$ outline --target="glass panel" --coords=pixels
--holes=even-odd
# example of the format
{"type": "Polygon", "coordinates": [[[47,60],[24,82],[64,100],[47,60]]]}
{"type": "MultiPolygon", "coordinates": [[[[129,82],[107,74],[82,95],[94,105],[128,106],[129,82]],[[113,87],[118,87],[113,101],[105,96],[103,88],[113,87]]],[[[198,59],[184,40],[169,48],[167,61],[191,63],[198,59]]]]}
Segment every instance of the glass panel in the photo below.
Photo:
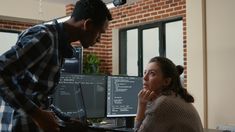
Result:
{"type": "Polygon", "coordinates": [[[166,57],[170,59],[177,65],[182,65],[183,67],[183,32],[182,21],[178,21],[174,22],[171,22],[166,24],[166,57]]]}
{"type": "MultiPolygon", "coordinates": [[[[184,66],[183,59],[183,28],[182,19],[181,21],[171,22],[166,24],[166,57],[172,60],[176,65],[180,65],[184,66]]],[[[183,73],[180,77],[183,84],[184,77],[184,75],[183,73]]]]}
{"type": "Polygon", "coordinates": [[[18,33],[3,32],[0,32],[0,40],[1,44],[0,49],[0,55],[4,53],[8,50],[14,45],[15,45],[16,42],[18,37],[18,33]]]}
{"type": "Polygon", "coordinates": [[[157,26],[156,28],[152,28],[143,30],[143,70],[144,70],[150,59],[156,56],[159,56],[159,29],[157,26]]]}
{"type": "Polygon", "coordinates": [[[128,30],[127,33],[127,75],[132,76],[138,76],[138,63],[137,65],[138,59],[138,30],[136,29],[131,29],[133,30],[128,30]]]}

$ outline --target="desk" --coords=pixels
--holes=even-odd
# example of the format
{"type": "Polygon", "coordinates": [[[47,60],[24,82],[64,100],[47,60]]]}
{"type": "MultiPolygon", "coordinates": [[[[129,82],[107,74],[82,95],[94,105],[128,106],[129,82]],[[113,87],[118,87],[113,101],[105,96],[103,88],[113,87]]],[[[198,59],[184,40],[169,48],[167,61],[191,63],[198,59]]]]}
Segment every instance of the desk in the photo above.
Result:
{"type": "MultiPolygon", "coordinates": [[[[116,128],[118,129],[111,129],[97,128],[90,128],[89,127],[88,132],[134,132],[134,130],[123,130],[116,128]]],[[[224,132],[222,130],[210,129],[205,129],[204,127],[204,132],[224,132]]]]}
{"type": "Polygon", "coordinates": [[[88,132],[134,132],[134,130],[130,128],[97,128],[89,127],[88,130],[88,132]]]}
{"type": "Polygon", "coordinates": [[[222,130],[210,129],[208,129],[204,128],[204,132],[224,132],[222,130]]]}

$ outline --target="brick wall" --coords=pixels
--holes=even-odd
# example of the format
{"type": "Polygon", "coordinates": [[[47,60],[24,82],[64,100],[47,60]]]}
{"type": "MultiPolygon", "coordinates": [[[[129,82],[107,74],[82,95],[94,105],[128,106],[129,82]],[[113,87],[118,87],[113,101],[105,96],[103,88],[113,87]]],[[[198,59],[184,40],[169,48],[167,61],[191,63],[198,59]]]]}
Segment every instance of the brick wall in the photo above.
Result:
{"type": "Polygon", "coordinates": [[[183,19],[183,41],[184,55],[185,77],[185,83],[186,85],[187,77],[187,61],[186,54],[187,56],[186,34],[186,0],[138,0],[137,2],[127,5],[125,5],[117,7],[111,9],[111,14],[112,12],[113,19],[110,23],[109,27],[105,34],[102,35],[100,44],[96,44],[94,47],[84,50],[84,54],[91,53],[89,52],[96,53],[101,59],[101,71],[104,72],[112,73],[112,30],[110,30],[114,28],[116,29],[128,27],[132,25],[139,25],[156,21],[173,18],[176,17],[182,17],[183,19]]]}
{"type": "MultiPolygon", "coordinates": [[[[171,18],[179,16],[183,18],[183,33],[184,55],[185,77],[185,83],[187,79],[187,61],[186,54],[187,56],[186,33],[186,0],[139,0],[136,2],[128,5],[126,4],[122,6],[116,7],[111,9],[111,14],[112,12],[113,19],[110,23],[109,27],[105,34],[103,34],[101,38],[101,42],[92,47],[84,50],[84,56],[89,53],[95,53],[101,60],[101,73],[112,73],[112,30],[110,29],[116,28],[116,29],[128,27],[132,25],[139,25],[152,22],[171,18]]],[[[25,23],[21,22],[11,21],[0,20],[0,29],[21,31],[33,25],[35,25],[31,23],[25,23]]],[[[74,7],[73,3],[66,6],[66,15],[70,15],[74,7]]],[[[79,45],[79,43],[75,43],[75,45],[79,45]]]]}
{"type": "Polygon", "coordinates": [[[6,30],[15,31],[19,31],[19,32],[26,29],[31,26],[35,25],[34,23],[30,23],[15,21],[5,20],[1,20],[0,18],[0,30],[6,30]]]}
{"type": "Polygon", "coordinates": [[[185,66],[186,64],[186,0],[140,0],[135,3],[128,5],[126,5],[119,7],[111,9],[113,17],[114,18],[110,25],[110,29],[115,28],[124,28],[133,25],[143,25],[143,24],[161,20],[168,19],[176,17],[182,17],[183,19],[183,33],[184,39],[183,37],[184,43],[184,49],[185,55],[184,53],[185,66]]]}

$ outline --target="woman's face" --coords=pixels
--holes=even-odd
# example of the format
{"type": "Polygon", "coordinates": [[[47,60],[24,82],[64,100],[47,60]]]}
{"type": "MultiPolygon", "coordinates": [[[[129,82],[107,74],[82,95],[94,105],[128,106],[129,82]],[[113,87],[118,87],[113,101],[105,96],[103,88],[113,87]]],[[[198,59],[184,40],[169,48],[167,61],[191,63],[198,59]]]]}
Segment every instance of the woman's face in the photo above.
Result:
{"type": "Polygon", "coordinates": [[[160,66],[155,62],[150,62],[152,63],[148,63],[144,72],[143,81],[143,88],[147,90],[154,91],[158,94],[164,86],[168,85],[169,81],[167,80],[170,80],[164,77],[162,72],[161,71],[160,66]]]}

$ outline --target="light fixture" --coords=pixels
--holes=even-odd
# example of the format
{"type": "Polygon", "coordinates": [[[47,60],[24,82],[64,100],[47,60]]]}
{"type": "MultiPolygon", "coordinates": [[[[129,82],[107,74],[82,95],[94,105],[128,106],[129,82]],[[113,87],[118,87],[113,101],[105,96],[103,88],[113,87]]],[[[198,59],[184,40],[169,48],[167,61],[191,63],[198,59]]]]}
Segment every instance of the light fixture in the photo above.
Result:
{"type": "Polygon", "coordinates": [[[126,0],[113,0],[113,2],[114,6],[118,6],[122,5],[126,3],[126,0]]]}

